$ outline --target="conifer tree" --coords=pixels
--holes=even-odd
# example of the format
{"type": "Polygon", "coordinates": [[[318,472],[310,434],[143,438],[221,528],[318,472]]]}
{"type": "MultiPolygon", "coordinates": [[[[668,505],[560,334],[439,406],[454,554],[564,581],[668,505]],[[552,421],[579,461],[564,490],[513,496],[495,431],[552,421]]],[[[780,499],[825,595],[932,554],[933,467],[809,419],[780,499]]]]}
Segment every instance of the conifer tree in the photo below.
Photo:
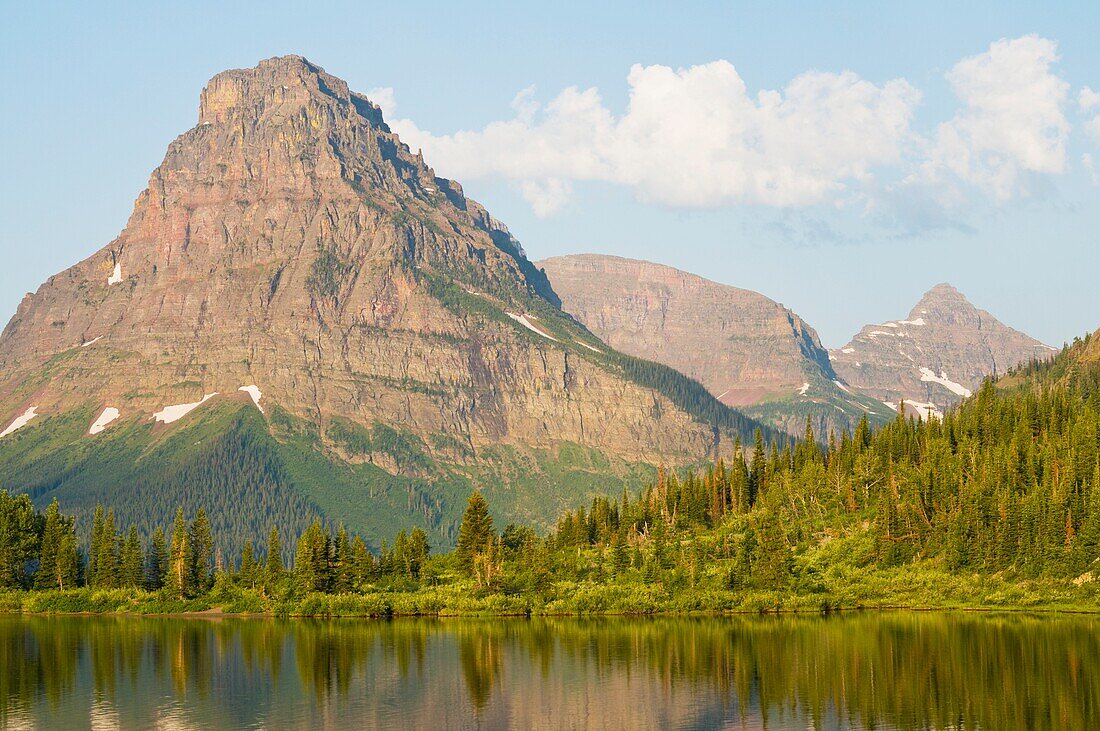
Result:
{"type": "Polygon", "coordinates": [[[189,545],[189,533],[185,517],[182,508],[178,508],[173,527],[165,587],[172,596],[182,599],[188,595],[190,589],[189,582],[191,577],[190,564],[191,551],[189,545]]]}
{"type": "Polygon", "coordinates": [[[358,588],[372,580],[375,573],[375,564],[374,557],[367,548],[361,536],[356,535],[351,542],[351,557],[353,581],[353,588],[358,588]]]}
{"type": "Polygon", "coordinates": [[[315,520],[299,539],[295,555],[294,568],[294,579],[302,591],[309,592],[322,592],[327,590],[329,574],[328,557],[328,541],[319,521],[315,520]]]}
{"type": "Polygon", "coordinates": [[[88,563],[86,573],[86,584],[93,587],[100,585],[99,576],[100,571],[99,562],[99,556],[101,552],[104,535],[105,516],[102,505],[97,504],[94,511],[92,532],[91,532],[88,555],[88,563]]]}
{"type": "Polygon", "coordinates": [[[493,522],[487,503],[479,491],[475,491],[470,495],[460,528],[455,554],[460,567],[472,574],[476,557],[489,550],[494,538],[493,522]]]}
{"type": "Polygon", "coordinates": [[[163,529],[158,526],[153,534],[146,559],[146,585],[148,589],[155,591],[164,587],[169,568],[169,552],[163,529]]]}
{"type": "Polygon", "coordinates": [[[199,508],[189,528],[188,545],[188,566],[189,574],[188,587],[191,593],[198,595],[203,593],[209,589],[213,582],[212,570],[213,550],[213,538],[209,522],[204,509],[199,508]]]}
{"type": "Polygon", "coordinates": [[[265,578],[267,582],[273,584],[282,579],[285,571],[282,554],[282,545],[279,532],[277,526],[272,526],[268,539],[266,560],[265,567],[265,578]]]}
{"type": "Polygon", "coordinates": [[[336,539],[333,544],[332,575],[332,592],[337,593],[347,593],[354,587],[354,581],[351,548],[347,531],[341,526],[337,533],[336,539]]]}
{"type": "Polygon", "coordinates": [[[76,587],[80,573],[80,555],[78,550],[75,532],[71,526],[61,533],[58,543],[57,558],[53,568],[57,588],[63,590],[76,587]]]}
{"type": "Polygon", "coordinates": [[[140,588],[143,584],[143,555],[136,525],[131,525],[121,554],[120,569],[120,585],[127,588],[140,588]]]}
{"type": "Polygon", "coordinates": [[[101,522],[98,544],[93,550],[95,569],[91,585],[97,588],[114,588],[120,586],[120,569],[119,565],[120,543],[117,530],[114,510],[112,507],[101,522]]]}
{"type": "Polygon", "coordinates": [[[39,589],[57,588],[58,580],[58,558],[62,537],[65,527],[62,522],[58,500],[54,498],[46,511],[39,555],[39,564],[35,575],[34,588],[39,589]]]}
{"type": "Polygon", "coordinates": [[[242,552],[239,573],[242,583],[250,587],[254,587],[257,579],[257,567],[255,559],[253,545],[251,540],[246,540],[242,552]]]}

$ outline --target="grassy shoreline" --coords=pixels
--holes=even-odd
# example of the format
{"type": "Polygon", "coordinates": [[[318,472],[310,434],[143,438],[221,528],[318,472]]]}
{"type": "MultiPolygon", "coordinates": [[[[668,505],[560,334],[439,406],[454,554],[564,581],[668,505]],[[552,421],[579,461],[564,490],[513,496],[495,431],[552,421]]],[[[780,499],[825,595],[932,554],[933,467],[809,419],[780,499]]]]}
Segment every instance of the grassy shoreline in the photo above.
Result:
{"type": "Polygon", "coordinates": [[[713,616],[759,614],[825,614],[845,612],[898,610],[920,612],[954,611],[1100,614],[1097,582],[1075,585],[1071,582],[1048,580],[1013,583],[986,576],[969,576],[925,571],[909,573],[903,582],[890,582],[898,577],[877,572],[868,583],[843,585],[804,593],[787,590],[740,590],[688,589],[632,583],[558,582],[542,591],[510,594],[477,588],[471,581],[413,588],[369,587],[360,592],[340,594],[286,592],[277,596],[225,582],[201,597],[180,600],[160,592],[125,589],[78,589],[0,592],[0,613],[36,615],[94,615],[226,618],[230,617],[359,618],[420,617],[640,616],[713,616]]]}

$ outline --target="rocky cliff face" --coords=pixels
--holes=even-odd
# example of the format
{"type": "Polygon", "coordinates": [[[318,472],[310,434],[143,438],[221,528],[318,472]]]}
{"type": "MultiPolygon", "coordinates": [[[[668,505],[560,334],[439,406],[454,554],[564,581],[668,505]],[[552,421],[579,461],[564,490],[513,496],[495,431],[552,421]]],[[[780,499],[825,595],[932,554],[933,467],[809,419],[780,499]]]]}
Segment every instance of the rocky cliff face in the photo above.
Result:
{"type": "Polygon", "coordinates": [[[851,395],[839,380],[815,331],[794,312],[758,293],[721,284],[667,266],[616,257],[587,254],[551,258],[537,263],[545,272],[566,309],[612,347],[630,354],[662,362],[700,381],[715,397],[801,437],[807,412],[813,415],[819,434],[852,426],[866,411],[873,417],[886,415],[883,406],[851,395]]]}
{"type": "MultiPolygon", "coordinates": [[[[324,445],[333,420],[389,425],[420,440],[432,457],[467,464],[500,445],[550,449],[571,442],[626,460],[678,464],[728,450],[731,435],[693,416],[675,397],[625,377],[617,355],[560,312],[554,291],[508,232],[454,182],[440,178],[388,129],[377,106],[305,59],[292,56],[262,61],[256,68],[221,72],[201,92],[198,124],[173,141],[119,236],[92,256],[52,277],[24,301],[0,338],[0,418],[9,421],[34,406],[38,422],[88,404],[113,417],[100,431],[128,422],[167,424],[202,413],[206,401],[232,399],[315,425],[324,445]]],[[[366,456],[391,472],[398,470],[383,453],[366,456]]]]}
{"type": "Polygon", "coordinates": [[[865,327],[845,346],[830,352],[836,372],[854,387],[894,408],[904,399],[911,413],[923,415],[939,413],[977,390],[985,378],[1004,374],[1016,365],[1034,358],[1047,358],[1057,350],[1001,323],[989,313],[976,308],[957,290],[949,284],[939,284],[928,291],[904,319],[865,327]]]}

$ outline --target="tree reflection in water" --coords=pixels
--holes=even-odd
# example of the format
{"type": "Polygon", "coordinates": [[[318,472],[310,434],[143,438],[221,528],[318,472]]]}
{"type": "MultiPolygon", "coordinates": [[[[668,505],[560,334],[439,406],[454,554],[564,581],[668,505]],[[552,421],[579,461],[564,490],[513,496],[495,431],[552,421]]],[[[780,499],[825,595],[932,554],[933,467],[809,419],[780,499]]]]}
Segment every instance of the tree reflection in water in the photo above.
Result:
{"type": "Polygon", "coordinates": [[[0,617],[0,726],[83,727],[94,717],[115,719],[125,728],[144,728],[172,718],[181,727],[272,725],[295,727],[449,726],[618,727],[624,724],[671,727],[705,727],[733,722],[776,728],[796,725],[818,728],[1100,728],[1100,620],[1092,617],[892,613],[832,617],[748,617],[681,619],[623,619],[316,621],[148,619],[113,617],[0,617]]]}

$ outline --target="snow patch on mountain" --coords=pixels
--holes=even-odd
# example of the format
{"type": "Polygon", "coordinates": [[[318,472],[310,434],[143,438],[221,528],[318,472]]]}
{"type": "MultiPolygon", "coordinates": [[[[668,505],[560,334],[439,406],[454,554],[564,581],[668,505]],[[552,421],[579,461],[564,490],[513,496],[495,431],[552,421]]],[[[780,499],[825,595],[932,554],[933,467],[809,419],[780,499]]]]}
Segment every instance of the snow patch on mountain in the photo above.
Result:
{"type": "Polygon", "coordinates": [[[509,312],[506,314],[512,319],[538,335],[555,342],[559,342],[556,338],[540,329],[534,324],[528,318],[525,314],[517,314],[509,312]]]}
{"type": "Polygon", "coordinates": [[[24,413],[19,416],[2,432],[0,432],[0,438],[6,437],[24,426],[32,420],[37,414],[37,406],[30,406],[24,413]]]}
{"type": "Polygon", "coordinates": [[[104,410],[90,427],[88,433],[94,435],[102,432],[111,423],[119,418],[120,414],[119,409],[112,407],[107,407],[104,410]]]}
{"type": "Polygon", "coordinates": [[[260,404],[260,400],[262,397],[262,393],[256,385],[247,385],[239,388],[238,391],[247,392],[254,404],[261,413],[264,413],[264,409],[260,404]]]}
{"type": "Polygon", "coordinates": [[[122,282],[122,273],[121,262],[115,261],[114,268],[112,273],[107,280],[107,285],[111,286],[122,282]]]}
{"type": "Polygon", "coordinates": [[[216,393],[204,395],[200,401],[191,403],[174,405],[168,406],[153,415],[154,420],[166,424],[175,422],[218,394],[216,393]]]}
{"type": "Polygon", "coordinates": [[[798,392],[800,396],[805,396],[810,387],[810,383],[804,382],[800,388],[798,392]]]}
{"type": "Polygon", "coordinates": [[[941,370],[939,377],[930,369],[926,367],[920,367],[921,381],[938,383],[954,393],[965,398],[972,395],[971,390],[960,384],[949,379],[945,371],[941,370]]]}

